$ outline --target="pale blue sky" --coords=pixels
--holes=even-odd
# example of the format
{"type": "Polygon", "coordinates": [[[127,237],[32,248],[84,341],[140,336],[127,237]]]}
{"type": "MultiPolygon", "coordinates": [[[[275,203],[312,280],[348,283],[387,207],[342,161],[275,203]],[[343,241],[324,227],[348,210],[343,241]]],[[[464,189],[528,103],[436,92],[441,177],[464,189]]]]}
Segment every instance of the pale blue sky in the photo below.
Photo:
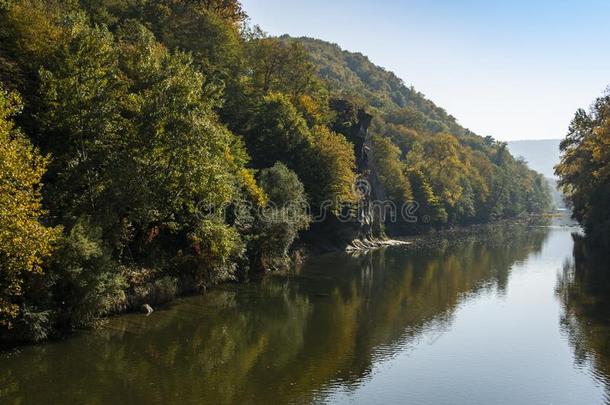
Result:
{"type": "Polygon", "coordinates": [[[587,107],[610,83],[610,1],[585,0],[581,1],[491,1],[472,0],[458,1],[393,0],[359,1],[335,0],[241,0],[252,21],[272,35],[310,36],[337,43],[344,49],[361,52],[369,57],[374,63],[394,72],[408,85],[412,85],[457,118],[461,124],[482,135],[491,135],[501,140],[559,138],[565,135],[569,122],[578,107],[587,107]]]}

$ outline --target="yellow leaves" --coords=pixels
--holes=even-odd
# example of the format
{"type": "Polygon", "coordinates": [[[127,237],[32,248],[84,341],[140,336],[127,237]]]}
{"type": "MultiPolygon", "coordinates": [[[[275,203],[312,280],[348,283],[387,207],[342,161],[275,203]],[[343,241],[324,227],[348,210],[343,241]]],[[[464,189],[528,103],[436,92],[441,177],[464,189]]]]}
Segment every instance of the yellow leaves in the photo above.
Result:
{"type": "Polygon", "coordinates": [[[0,297],[0,326],[5,326],[11,327],[11,320],[16,318],[19,312],[19,306],[11,302],[0,297]]]}
{"type": "Polygon", "coordinates": [[[356,196],[353,191],[353,187],[356,181],[355,166],[355,158],[352,144],[342,135],[335,133],[323,126],[316,126],[311,130],[314,135],[313,144],[314,154],[311,159],[312,170],[318,171],[324,178],[320,179],[319,185],[321,186],[317,193],[318,199],[327,199],[336,202],[356,202],[356,196]]]}
{"type": "Polygon", "coordinates": [[[379,179],[384,187],[389,198],[401,202],[406,202],[412,200],[413,196],[411,185],[406,175],[406,167],[400,159],[400,149],[396,146],[387,138],[377,135],[372,137],[373,165],[379,179]]]}
{"type": "Polygon", "coordinates": [[[220,268],[230,262],[230,260],[243,252],[244,246],[238,231],[234,228],[223,223],[210,220],[203,220],[199,225],[193,234],[190,235],[191,241],[200,258],[204,263],[208,270],[212,270],[220,268]]]}
{"type": "Polygon", "coordinates": [[[242,146],[239,144],[237,150],[231,150],[227,148],[224,152],[224,158],[231,170],[235,170],[239,184],[246,192],[253,202],[259,206],[262,207],[266,205],[268,201],[267,195],[262,188],[257,185],[253,170],[241,166],[244,164],[243,158],[236,159],[234,153],[243,153],[242,146]]]}
{"type": "Polygon", "coordinates": [[[0,324],[8,322],[18,314],[13,300],[22,293],[21,286],[24,273],[41,273],[44,260],[51,254],[54,242],[60,233],[59,229],[46,228],[39,221],[39,217],[45,213],[41,209],[40,181],[46,167],[47,159],[41,156],[25,137],[13,129],[13,125],[8,118],[16,111],[15,96],[0,93],[0,298],[0,324]]]}
{"type": "Polygon", "coordinates": [[[21,54],[30,58],[30,62],[39,61],[43,61],[51,55],[54,49],[61,43],[60,38],[62,34],[62,30],[55,20],[59,13],[59,7],[51,2],[26,0],[16,2],[10,8],[7,16],[12,36],[18,38],[17,45],[21,54]]]}
{"type": "Polygon", "coordinates": [[[298,97],[298,98],[295,104],[296,107],[306,120],[310,126],[323,125],[329,121],[330,114],[328,110],[328,104],[327,100],[316,100],[311,96],[306,94],[298,97]]]}
{"type": "Polygon", "coordinates": [[[593,172],[593,176],[601,180],[606,178],[610,178],[610,119],[605,119],[599,127],[595,128],[593,132],[594,136],[589,140],[591,153],[596,170],[593,172]]]}
{"type": "Polygon", "coordinates": [[[251,198],[257,205],[261,207],[266,205],[268,201],[268,197],[262,188],[257,185],[253,172],[251,170],[243,168],[244,169],[239,170],[239,175],[242,185],[245,189],[251,198]]]}
{"type": "Polygon", "coordinates": [[[437,134],[425,141],[424,146],[424,156],[426,172],[428,175],[433,186],[435,193],[441,197],[444,203],[451,207],[455,207],[462,197],[463,189],[461,185],[463,179],[468,177],[469,173],[469,166],[463,157],[460,146],[457,140],[453,135],[447,134],[437,134]]]}

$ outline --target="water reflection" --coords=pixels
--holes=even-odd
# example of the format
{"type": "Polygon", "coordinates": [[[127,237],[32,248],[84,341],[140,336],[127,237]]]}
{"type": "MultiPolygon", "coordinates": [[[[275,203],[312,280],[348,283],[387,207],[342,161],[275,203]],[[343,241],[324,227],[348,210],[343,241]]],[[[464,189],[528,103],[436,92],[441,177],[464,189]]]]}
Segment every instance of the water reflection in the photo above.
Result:
{"type": "Polygon", "coordinates": [[[564,264],[558,283],[557,292],[563,307],[561,318],[562,329],[568,337],[575,354],[575,362],[580,368],[591,371],[597,380],[604,384],[606,391],[606,402],[610,404],[610,271],[607,253],[589,245],[581,235],[574,234],[573,258],[564,264]]]}
{"type": "MultiPolygon", "coordinates": [[[[523,229],[503,228],[484,235],[469,237],[457,243],[445,243],[434,249],[412,252],[399,248],[391,248],[357,257],[331,255],[312,259],[295,275],[270,277],[257,284],[225,286],[204,296],[181,300],[170,308],[147,317],[130,315],[112,319],[104,330],[86,333],[62,342],[22,349],[19,353],[5,354],[0,360],[0,402],[17,403],[226,403],[298,403],[323,401],[332,389],[352,390],[370,377],[375,364],[404,350],[425,336],[432,345],[437,336],[450,327],[455,310],[460,304],[491,291],[501,295],[506,288],[511,267],[541,249],[549,231],[545,228],[523,229]]],[[[569,294],[566,322],[573,331],[577,326],[574,294],[569,294]]],[[[578,349],[585,353],[609,348],[601,336],[586,345],[597,349],[578,349]]]]}

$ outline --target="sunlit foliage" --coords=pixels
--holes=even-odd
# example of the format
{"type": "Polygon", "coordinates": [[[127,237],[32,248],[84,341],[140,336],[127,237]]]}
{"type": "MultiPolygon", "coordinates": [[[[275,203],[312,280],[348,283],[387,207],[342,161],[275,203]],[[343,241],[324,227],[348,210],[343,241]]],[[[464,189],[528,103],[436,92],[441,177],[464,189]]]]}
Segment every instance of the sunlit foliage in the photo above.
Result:
{"type": "Polygon", "coordinates": [[[14,93],[8,93],[0,88],[0,325],[9,326],[19,314],[22,302],[24,279],[34,273],[42,273],[44,261],[50,256],[58,233],[56,229],[48,228],[41,223],[41,218],[45,213],[41,207],[41,179],[49,159],[41,155],[12,123],[11,118],[20,108],[20,98],[14,93]]]}
{"type": "Polygon", "coordinates": [[[610,205],[610,95],[607,91],[606,94],[596,100],[588,113],[582,109],[577,111],[572,121],[567,135],[560,145],[562,153],[561,162],[556,168],[556,172],[560,179],[559,185],[571,204],[574,218],[584,225],[585,229],[596,241],[608,244],[610,240],[610,213],[608,209],[610,205]]]}

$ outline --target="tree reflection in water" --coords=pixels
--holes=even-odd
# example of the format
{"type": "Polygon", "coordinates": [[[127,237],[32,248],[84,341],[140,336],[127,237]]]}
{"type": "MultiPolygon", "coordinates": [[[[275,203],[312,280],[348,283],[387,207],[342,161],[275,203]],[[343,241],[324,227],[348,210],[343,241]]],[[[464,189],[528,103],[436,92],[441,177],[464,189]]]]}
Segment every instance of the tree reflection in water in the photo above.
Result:
{"type": "Polygon", "coordinates": [[[64,341],[23,349],[21,353],[0,358],[0,400],[28,403],[215,403],[299,403],[322,400],[332,387],[355,388],[369,376],[375,363],[414,343],[425,334],[431,340],[450,325],[457,305],[492,289],[501,293],[505,287],[513,264],[540,250],[548,233],[546,228],[502,228],[481,236],[465,238],[458,243],[445,243],[433,249],[412,251],[396,248],[375,251],[356,257],[340,254],[312,258],[297,274],[268,277],[258,283],[242,285],[226,285],[203,296],[184,299],[148,317],[129,315],[111,319],[103,330],[85,333],[64,341]]]}
{"type": "Polygon", "coordinates": [[[592,246],[579,234],[573,234],[574,244],[572,260],[565,263],[557,284],[557,294],[562,304],[561,326],[563,331],[568,337],[575,354],[575,361],[580,368],[589,368],[594,370],[595,378],[605,385],[606,391],[606,400],[610,403],[610,268],[608,264],[608,253],[592,246]]]}

